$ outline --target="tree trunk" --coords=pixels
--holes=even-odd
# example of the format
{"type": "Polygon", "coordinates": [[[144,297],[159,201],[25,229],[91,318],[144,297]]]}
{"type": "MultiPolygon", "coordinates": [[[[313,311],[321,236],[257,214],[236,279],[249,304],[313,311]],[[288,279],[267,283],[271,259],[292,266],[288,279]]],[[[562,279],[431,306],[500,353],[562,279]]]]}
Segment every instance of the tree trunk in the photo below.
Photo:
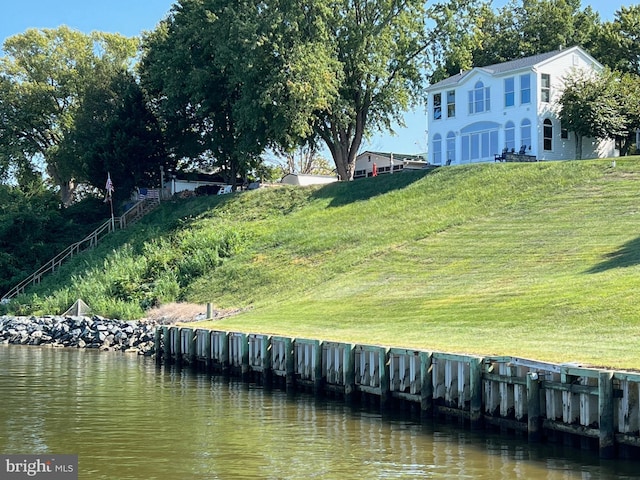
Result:
{"type": "Polygon", "coordinates": [[[631,147],[633,144],[635,140],[635,132],[632,133],[634,134],[630,134],[625,137],[619,139],[620,143],[620,150],[619,154],[622,158],[622,156],[627,156],[631,147]]]}
{"type": "Polygon", "coordinates": [[[54,163],[49,163],[47,166],[47,172],[52,180],[59,188],[59,192],[62,204],[66,207],[73,203],[76,186],[75,180],[71,179],[67,180],[62,178],[58,171],[58,169],[54,163]]]}
{"type": "Polygon", "coordinates": [[[350,146],[348,141],[343,142],[339,142],[332,145],[328,143],[328,146],[335,164],[340,181],[349,181],[353,180],[355,169],[355,163],[358,147],[354,148],[353,142],[350,146]]]}
{"type": "Polygon", "coordinates": [[[235,156],[229,160],[229,168],[228,172],[229,176],[227,182],[228,184],[232,186],[232,191],[236,193],[238,186],[238,175],[240,170],[239,159],[235,156]]]}
{"type": "Polygon", "coordinates": [[[582,143],[583,137],[576,132],[575,134],[576,148],[576,159],[581,161],[582,157],[582,143]]]}
{"type": "Polygon", "coordinates": [[[362,110],[357,116],[357,120],[346,128],[330,127],[330,129],[322,129],[316,130],[323,140],[329,149],[335,164],[340,181],[352,181],[354,177],[356,157],[363,138],[366,112],[362,110]]]}
{"type": "Polygon", "coordinates": [[[66,207],[72,204],[74,200],[75,186],[73,180],[68,182],[63,182],[60,186],[59,184],[60,190],[60,194],[62,203],[66,207]]]}

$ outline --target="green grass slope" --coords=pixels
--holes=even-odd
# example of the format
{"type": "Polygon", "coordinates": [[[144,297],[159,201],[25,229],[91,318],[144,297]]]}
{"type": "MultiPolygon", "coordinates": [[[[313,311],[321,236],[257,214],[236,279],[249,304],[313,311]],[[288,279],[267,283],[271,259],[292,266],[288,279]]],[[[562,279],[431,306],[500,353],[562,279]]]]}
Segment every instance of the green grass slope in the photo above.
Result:
{"type": "Polygon", "coordinates": [[[618,160],[614,169],[609,161],[554,162],[527,164],[488,164],[442,168],[430,173],[405,173],[313,188],[274,188],[220,197],[167,204],[131,231],[117,233],[108,244],[79,259],[35,293],[16,302],[24,309],[56,309],[80,296],[101,313],[135,317],[141,307],[175,299],[245,309],[239,316],[203,324],[212,328],[486,355],[510,355],[556,362],[573,362],[622,368],[640,368],[640,317],[635,296],[640,275],[640,163],[638,157],[618,160]]]}

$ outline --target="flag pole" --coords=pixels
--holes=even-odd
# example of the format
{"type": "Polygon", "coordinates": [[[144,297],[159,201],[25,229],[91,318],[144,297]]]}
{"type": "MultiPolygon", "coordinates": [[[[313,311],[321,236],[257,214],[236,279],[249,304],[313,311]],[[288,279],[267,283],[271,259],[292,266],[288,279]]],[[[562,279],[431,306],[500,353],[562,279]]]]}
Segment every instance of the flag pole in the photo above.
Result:
{"type": "Polygon", "coordinates": [[[115,222],[114,218],[113,203],[111,195],[109,198],[111,217],[112,231],[115,231],[115,222]]]}

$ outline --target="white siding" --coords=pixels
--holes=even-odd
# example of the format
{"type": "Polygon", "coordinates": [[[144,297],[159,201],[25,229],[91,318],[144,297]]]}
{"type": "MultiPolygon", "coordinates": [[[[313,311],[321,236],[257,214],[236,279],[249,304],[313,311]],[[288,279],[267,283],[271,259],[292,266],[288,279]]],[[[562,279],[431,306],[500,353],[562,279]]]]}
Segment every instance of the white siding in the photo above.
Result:
{"type": "Polygon", "coordinates": [[[304,186],[324,184],[333,183],[338,181],[337,177],[333,176],[314,175],[294,174],[288,174],[281,178],[281,183],[291,185],[295,185],[304,186]]]}
{"type": "MultiPolygon", "coordinates": [[[[567,138],[562,138],[562,130],[557,114],[565,76],[574,69],[599,70],[603,67],[577,46],[560,52],[547,60],[531,66],[493,74],[491,67],[474,69],[456,83],[451,82],[440,87],[430,87],[428,101],[428,141],[430,157],[434,156],[434,140],[440,137],[442,165],[454,151],[455,158],[450,159],[452,164],[494,161],[495,155],[501,153],[507,144],[507,133],[505,129],[508,122],[513,122],[513,142],[517,152],[526,142],[526,154],[535,156],[539,160],[554,160],[575,159],[576,148],[573,132],[568,132],[567,138]],[[530,103],[522,103],[521,76],[528,76],[530,88],[530,103]],[[541,92],[543,75],[548,75],[549,102],[543,102],[541,92]],[[455,117],[448,116],[448,93],[455,90],[455,117]],[[441,101],[441,113],[434,118],[434,97],[439,93],[441,101]],[[523,138],[522,122],[527,120],[531,121],[530,138],[523,138]],[[552,124],[546,133],[552,132],[552,138],[545,143],[545,119],[552,124]],[[509,98],[511,105],[506,105],[505,85],[511,86],[509,98]],[[478,81],[482,83],[484,96],[478,94],[478,81]],[[474,103],[473,108],[468,107],[472,99],[474,103]],[[449,137],[454,132],[454,141],[449,137]],[[490,101],[485,100],[488,93],[490,101]],[[481,106],[480,99],[485,101],[481,106]]],[[[583,158],[610,156],[616,154],[610,142],[597,142],[585,140],[583,146],[583,158]]]]}

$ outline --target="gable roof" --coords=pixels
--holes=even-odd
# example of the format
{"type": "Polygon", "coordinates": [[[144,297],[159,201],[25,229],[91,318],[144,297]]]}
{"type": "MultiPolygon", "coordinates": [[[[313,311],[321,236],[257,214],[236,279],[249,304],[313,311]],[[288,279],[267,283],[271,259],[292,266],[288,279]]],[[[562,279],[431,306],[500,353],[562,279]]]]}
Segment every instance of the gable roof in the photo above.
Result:
{"type": "Polygon", "coordinates": [[[549,52],[540,54],[482,67],[475,67],[469,70],[459,72],[460,73],[447,78],[428,87],[427,90],[438,89],[451,85],[456,85],[473,72],[478,71],[483,71],[491,75],[495,75],[518,70],[535,67],[537,65],[553,58],[561,54],[565,54],[569,52],[578,50],[588,55],[585,51],[578,46],[575,46],[567,49],[556,50],[549,52]]]}

